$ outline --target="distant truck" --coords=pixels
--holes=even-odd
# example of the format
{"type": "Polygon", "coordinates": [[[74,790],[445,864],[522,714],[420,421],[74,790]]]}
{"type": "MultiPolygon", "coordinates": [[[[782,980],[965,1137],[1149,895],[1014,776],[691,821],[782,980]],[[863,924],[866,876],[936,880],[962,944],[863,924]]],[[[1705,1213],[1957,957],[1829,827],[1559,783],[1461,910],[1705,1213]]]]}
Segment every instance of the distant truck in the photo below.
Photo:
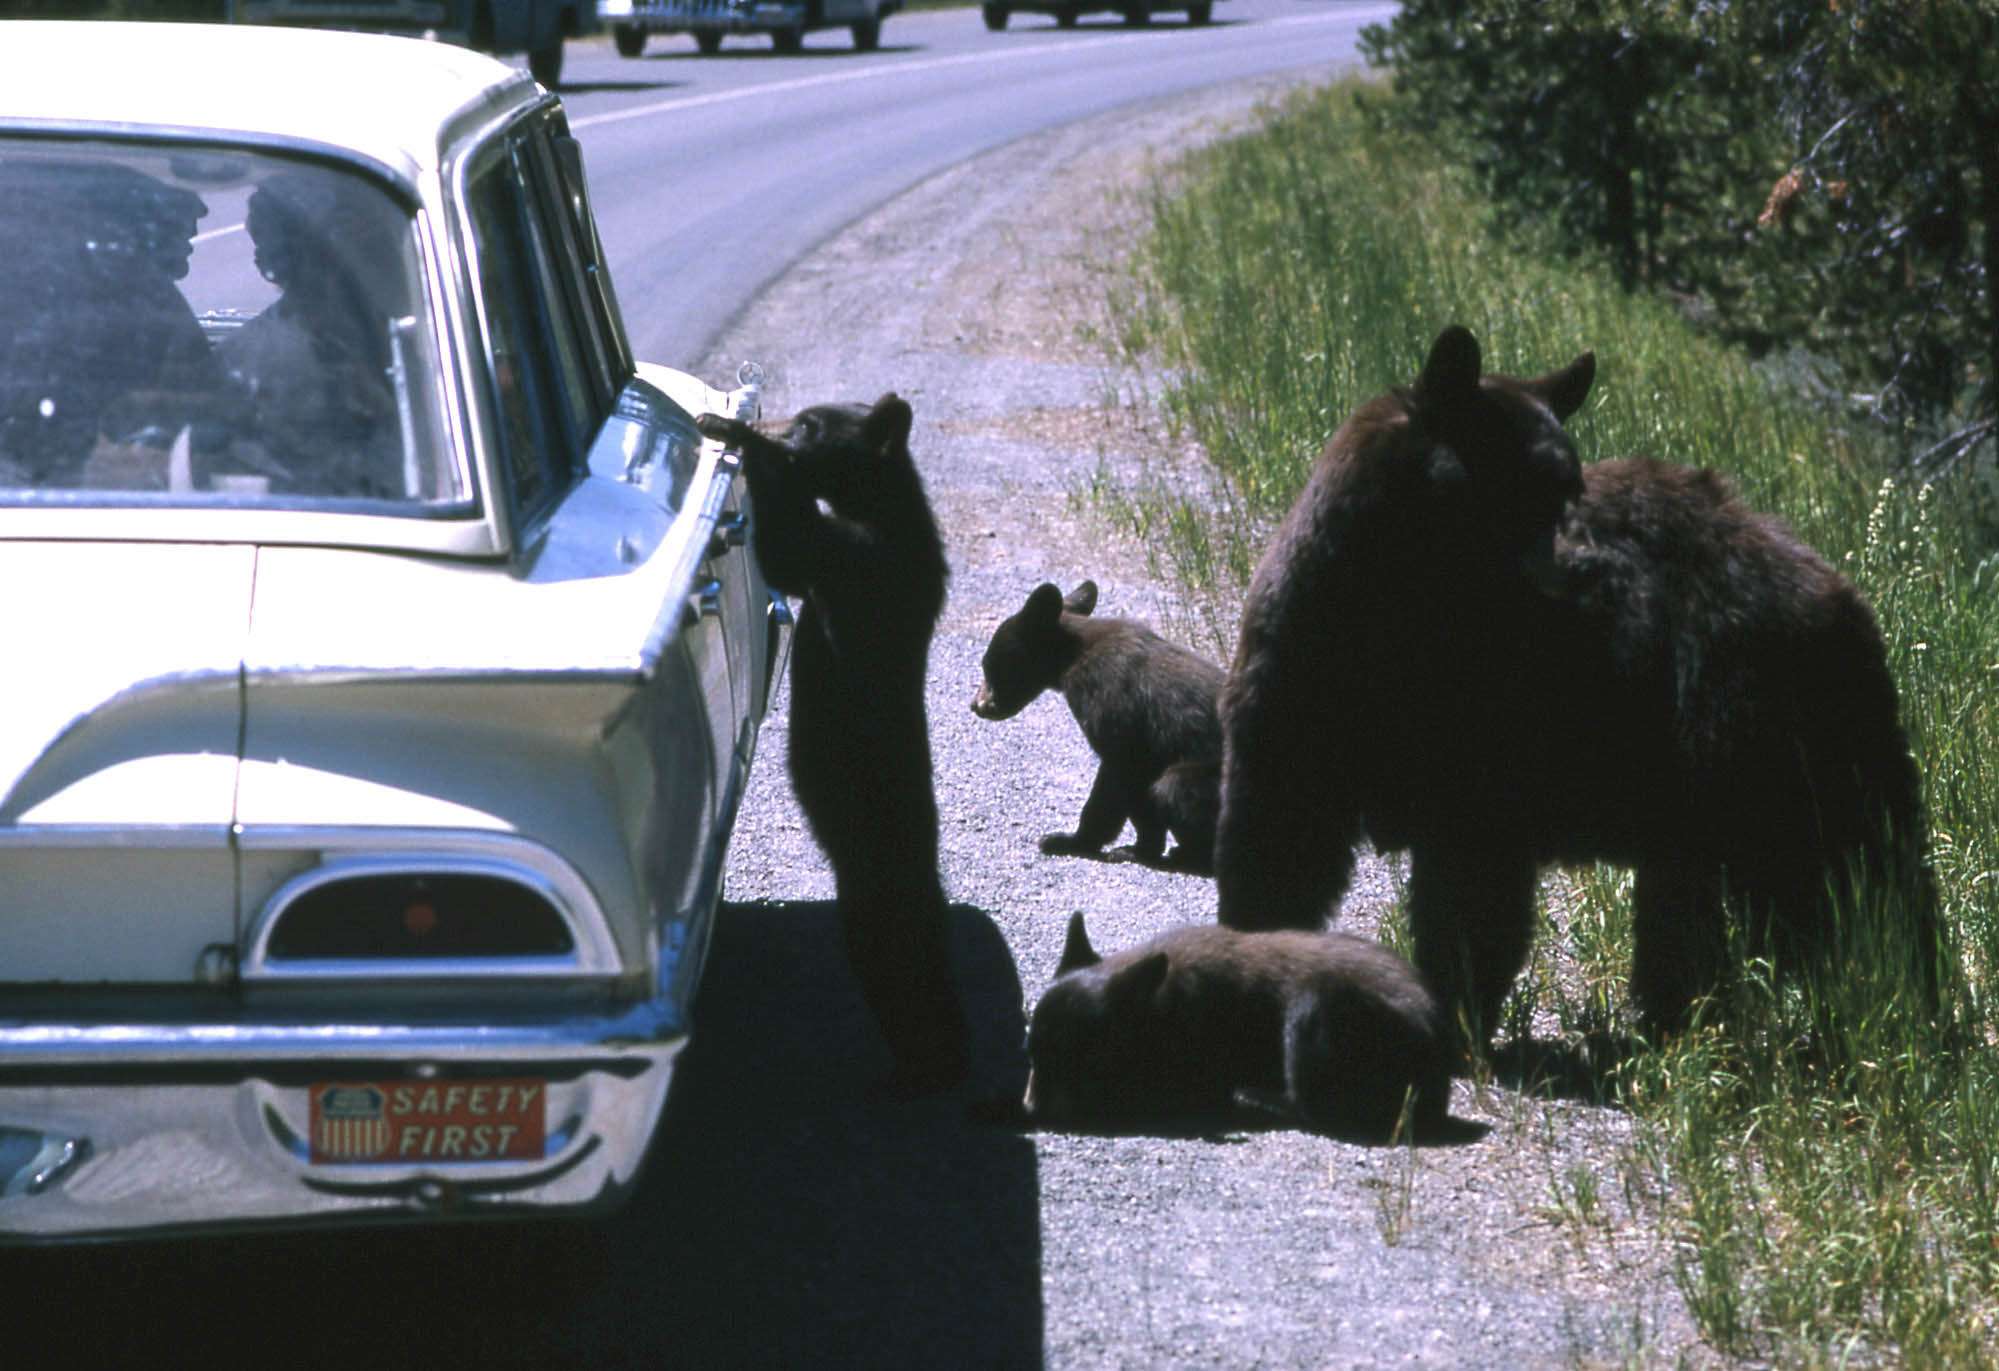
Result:
{"type": "Polygon", "coordinates": [[[806,32],[844,26],[850,30],[856,50],[871,51],[878,47],[882,20],[902,7],[902,0],[597,0],[597,17],[611,28],[617,52],[628,59],[640,56],[651,33],[692,34],[701,54],[715,54],[727,34],[769,33],[774,50],[784,54],[799,51],[806,32]]]}
{"type": "Polygon", "coordinates": [[[490,53],[527,53],[530,73],[544,86],[553,90],[561,78],[565,38],[594,31],[593,0],[231,0],[229,11],[231,22],[329,28],[438,38],[490,53]]]}

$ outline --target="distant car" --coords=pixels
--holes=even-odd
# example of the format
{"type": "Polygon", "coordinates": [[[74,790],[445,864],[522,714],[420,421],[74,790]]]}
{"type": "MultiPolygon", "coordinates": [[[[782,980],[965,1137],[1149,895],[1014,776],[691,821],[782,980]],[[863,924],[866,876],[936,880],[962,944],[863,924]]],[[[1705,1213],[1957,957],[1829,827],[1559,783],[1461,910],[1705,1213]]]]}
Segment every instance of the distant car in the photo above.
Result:
{"type": "Polygon", "coordinates": [[[595,31],[592,0],[230,0],[228,12],[232,22],[325,28],[445,39],[491,53],[527,53],[529,70],[538,81],[552,89],[558,85],[563,68],[565,39],[595,31]]]}
{"type": "Polygon", "coordinates": [[[1183,12],[1189,25],[1206,25],[1212,21],[1213,0],[1082,0],[1079,4],[1065,0],[1027,0],[1023,3],[1006,1],[981,4],[982,19],[987,29],[995,32],[1005,30],[1013,13],[1037,13],[1051,15],[1060,27],[1072,27],[1081,14],[1120,13],[1128,25],[1145,26],[1155,14],[1183,12]]]}
{"type": "Polygon", "coordinates": [[[728,35],[768,34],[776,53],[800,52],[806,33],[835,27],[848,27],[856,51],[874,51],[879,45],[882,21],[902,7],[902,0],[597,0],[596,18],[611,28],[617,53],[628,59],[642,56],[649,34],[692,34],[700,54],[714,55],[728,35]]]}
{"type": "Polygon", "coordinates": [[[0,698],[0,1241],[601,1208],[630,1190],[658,1122],[710,937],[725,851],[789,625],[745,547],[747,500],[734,457],[698,435],[695,414],[753,410],[753,385],[725,395],[685,374],[633,361],[561,104],[522,72],[459,48],[397,38],[221,26],[6,23],[0,47],[0,627],[12,666],[0,698]]]}

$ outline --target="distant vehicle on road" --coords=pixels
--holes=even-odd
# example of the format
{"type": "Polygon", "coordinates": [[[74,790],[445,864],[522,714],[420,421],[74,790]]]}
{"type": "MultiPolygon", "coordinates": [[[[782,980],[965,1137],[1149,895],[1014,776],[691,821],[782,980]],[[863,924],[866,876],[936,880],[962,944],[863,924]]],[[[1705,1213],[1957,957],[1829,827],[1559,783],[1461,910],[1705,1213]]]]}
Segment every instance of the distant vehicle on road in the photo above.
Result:
{"type": "Polygon", "coordinates": [[[530,73],[544,86],[554,89],[561,78],[565,39],[591,31],[593,16],[590,0],[231,0],[232,22],[325,28],[439,38],[490,53],[527,53],[530,73]]]}
{"type": "Polygon", "coordinates": [[[597,0],[597,17],[611,28],[618,54],[631,59],[642,56],[649,34],[692,34],[701,53],[714,55],[727,35],[767,33],[776,52],[793,54],[801,49],[806,32],[846,26],[858,51],[872,51],[879,46],[882,19],[902,8],[901,0],[597,0]]]}
{"type": "Polygon", "coordinates": [[[981,6],[983,21],[988,29],[997,32],[1005,29],[1012,14],[1017,12],[1049,14],[1060,27],[1072,27],[1081,14],[1120,13],[1128,25],[1141,26],[1148,24],[1154,14],[1184,12],[1189,25],[1204,25],[1211,22],[1213,0],[1080,0],[1079,4],[1066,0],[994,0],[981,6]]]}

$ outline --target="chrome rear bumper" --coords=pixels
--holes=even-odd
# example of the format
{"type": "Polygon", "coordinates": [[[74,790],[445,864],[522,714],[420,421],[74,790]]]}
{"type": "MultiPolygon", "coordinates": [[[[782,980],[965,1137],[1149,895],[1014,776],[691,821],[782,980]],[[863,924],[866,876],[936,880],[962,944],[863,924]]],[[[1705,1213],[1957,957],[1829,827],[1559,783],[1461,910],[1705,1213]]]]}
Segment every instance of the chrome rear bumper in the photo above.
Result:
{"type": "Polygon", "coordinates": [[[0,1026],[0,1244],[192,1231],[602,1209],[615,1205],[632,1186],[661,1114],[675,1061],[686,1040],[685,1022],[651,1004],[617,1016],[492,1025],[242,1025],[0,1026]],[[426,1159],[337,1164],[313,1159],[310,1095],[315,1082],[406,1081],[417,1086],[526,1078],[545,1083],[545,1137],[538,1156],[502,1161],[426,1159]]]}

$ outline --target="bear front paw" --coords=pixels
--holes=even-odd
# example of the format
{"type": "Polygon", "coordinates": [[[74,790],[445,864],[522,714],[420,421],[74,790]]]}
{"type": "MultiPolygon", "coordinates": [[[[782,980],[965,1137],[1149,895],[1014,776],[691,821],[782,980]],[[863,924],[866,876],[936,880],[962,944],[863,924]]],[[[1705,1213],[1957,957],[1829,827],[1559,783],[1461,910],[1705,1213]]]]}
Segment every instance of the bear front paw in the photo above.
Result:
{"type": "Polygon", "coordinates": [[[1045,855],[1073,855],[1094,853],[1100,850],[1099,845],[1089,844],[1074,833],[1056,833],[1043,836],[1039,845],[1040,851],[1045,855]]]}

